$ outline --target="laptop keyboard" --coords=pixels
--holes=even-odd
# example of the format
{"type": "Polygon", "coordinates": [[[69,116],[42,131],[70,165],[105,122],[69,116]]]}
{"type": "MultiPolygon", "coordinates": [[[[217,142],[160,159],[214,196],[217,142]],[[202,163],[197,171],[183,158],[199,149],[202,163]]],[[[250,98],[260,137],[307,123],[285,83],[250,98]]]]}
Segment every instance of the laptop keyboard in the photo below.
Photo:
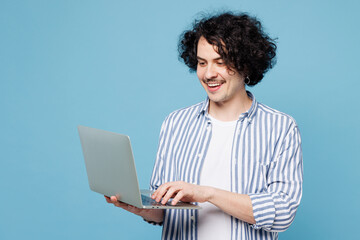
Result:
{"type": "Polygon", "coordinates": [[[146,205],[151,206],[159,206],[170,205],[169,203],[163,204],[162,204],[159,202],[157,202],[153,199],[148,196],[142,194],[141,196],[142,200],[142,204],[146,206],[146,205]]]}

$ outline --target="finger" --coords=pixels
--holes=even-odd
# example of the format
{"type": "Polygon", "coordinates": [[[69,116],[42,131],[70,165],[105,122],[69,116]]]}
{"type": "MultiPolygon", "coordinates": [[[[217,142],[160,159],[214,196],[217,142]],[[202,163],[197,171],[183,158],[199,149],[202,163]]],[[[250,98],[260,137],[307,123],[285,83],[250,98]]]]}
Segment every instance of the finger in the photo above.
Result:
{"type": "Polygon", "coordinates": [[[184,196],[184,192],[183,191],[179,191],[173,199],[171,203],[172,205],[176,205],[184,196]]]}
{"type": "Polygon", "coordinates": [[[165,184],[163,184],[157,188],[153,193],[151,197],[152,199],[156,199],[159,194],[165,186],[165,184]]]}
{"type": "Polygon", "coordinates": [[[111,196],[110,199],[112,203],[114,203],[118,202],[118,200],[115,196],[111,196]]]}
{"type": "Polygon", "coordinates": [[[155,191],[154,196],[155,201],[160,202],[160,201],[168,190],[169,186],[170,187],[172,186],[169,184],[164,184],[162,185],[155,191]]]}
{"type": "Polygon", "coordinates": [[[164,204],[166,204],[169,200],[174,194],[175,192],[179,191],[178,189],[173,186],[174,187],[169,188],[168,190],[162,199],[161,203],[164,204]]]}

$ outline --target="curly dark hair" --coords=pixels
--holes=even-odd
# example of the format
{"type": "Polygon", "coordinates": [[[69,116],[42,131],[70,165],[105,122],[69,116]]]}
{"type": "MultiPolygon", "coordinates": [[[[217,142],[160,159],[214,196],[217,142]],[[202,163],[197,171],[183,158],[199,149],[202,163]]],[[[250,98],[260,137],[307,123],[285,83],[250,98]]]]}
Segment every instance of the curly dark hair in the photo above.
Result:
{"type": "Polygon", "coordinates": [[[263,30],[261,23],[255,17],[251,17],[244,13],[238,14],[234,14],[230,12],[220,14],[194,21],[192,30],[185,31],[180,37],[178,48],[179,56],[190,69],[190,71],[196,71],[198,62],[197,57],[197,47],[199,39],[203,36],[207,40],[209,44],[216,46],[219,54],[230,69],[234,69],[238,72],[244,74],[245,77],[249,77],[250,82],[246,85],[253,86],[262,80],[265,73],[275,65],[276,47],[275,41],[268,36],[263,30]]]}

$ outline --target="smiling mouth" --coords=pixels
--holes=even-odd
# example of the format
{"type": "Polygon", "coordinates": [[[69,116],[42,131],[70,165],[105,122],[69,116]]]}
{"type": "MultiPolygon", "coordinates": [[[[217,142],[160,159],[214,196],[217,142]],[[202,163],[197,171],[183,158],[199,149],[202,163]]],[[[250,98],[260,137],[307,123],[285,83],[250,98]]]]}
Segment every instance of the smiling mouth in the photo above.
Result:
{"type": "Polygon", "coordinates": [[[204,83],[208,86],[208,90],[211,92],[214,92],[220,89],[221,85],[225,82],[219,81],[204,81],[204,83]]]}
{"type": "Polygon", "coordinates": [[[216,87],[222,85],[219,83],[208,83],[206,84],[210,87],[216,87]]]}

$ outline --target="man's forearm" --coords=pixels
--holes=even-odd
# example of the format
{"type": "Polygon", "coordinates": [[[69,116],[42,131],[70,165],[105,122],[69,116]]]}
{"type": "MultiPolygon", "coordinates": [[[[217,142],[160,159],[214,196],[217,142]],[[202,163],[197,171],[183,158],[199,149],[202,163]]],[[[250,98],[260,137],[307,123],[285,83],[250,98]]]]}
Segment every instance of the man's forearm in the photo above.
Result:
{"type": "Polygon", "coordinates": [[[207,187],[209,192],[209,196],[208,201],[216,206],[228,214],[248,223],[252,224],[256,223],[254,218],[252,205],[251,200],[249,196],[245,194],[240,194],[227,191],[216,188],[211,187],[207,187]]]}
{"type": "Polygon", "coordinates": [[[177,181],[175,182],[170,182],[162,184],[157,190],[153,193],[152,198],[159,202],[161,201],[164,205],[172,197],[172,204],[176,204],[178,201],[193,202],[209,202],[213,204],[228,214],[251,224],[256,224],[254,217],[252,203],[250,198],[248,195],[235,193],[208,186],[204,186],[193,184],[188,183],[181,181],[177,181]]]}

